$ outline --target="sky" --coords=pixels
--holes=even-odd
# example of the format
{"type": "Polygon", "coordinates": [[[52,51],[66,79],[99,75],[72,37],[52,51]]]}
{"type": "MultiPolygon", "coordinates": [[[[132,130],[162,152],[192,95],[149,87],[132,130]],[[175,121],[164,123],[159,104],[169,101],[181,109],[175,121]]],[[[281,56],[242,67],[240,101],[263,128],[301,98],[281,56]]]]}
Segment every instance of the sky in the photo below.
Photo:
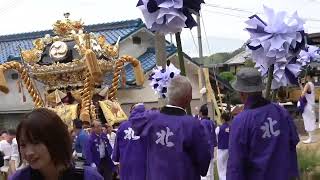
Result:
{"type": "MultiPolygon", "coordinates": [[[[49,0],[0,0],[0,35],[13,34],[18,33],[52,29],[52,24],[57,20],[63,18],[63,13],[70,12],[71,14],[70,18],[77,20],[81,18],[87,25],[141,18],[143,19],[141,12],[136,6],[137,0],[49,0]]],[[[204,55],[208,55],[216,52],[231,51],[241,46],[248,38],[248,33],[244,31],[245,25],[244,23],[247,17],[259,12],[263,12],[263,4],[276,10],[284,10],[292,13],[297,10],[300,16],[306,20],[305,28],[308,33],[320,32],[320,19],[319,14],[320,4],[320,0],[205,0],[206,4],[202,6],[202,22],[201,26],[202,30],[203,45],[204,55]]],[[[193,30],[183,29],[182,34],[182,38],[183,50],[192,57],[196,57],[198,54],[196,27],[193,30]]],[[[169,41],[169,36],[166,37],[169,41]]]]}

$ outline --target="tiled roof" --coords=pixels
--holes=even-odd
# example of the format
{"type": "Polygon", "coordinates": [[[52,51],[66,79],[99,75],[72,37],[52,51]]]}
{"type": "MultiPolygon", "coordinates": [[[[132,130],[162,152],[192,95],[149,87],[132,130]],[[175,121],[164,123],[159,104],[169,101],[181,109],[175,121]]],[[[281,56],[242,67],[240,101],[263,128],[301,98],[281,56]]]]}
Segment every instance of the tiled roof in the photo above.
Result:
{"type": "MultiPolygon", "coordinates": [[[[153,48],[148,48],[145,53],[140,56],[137,58],[141,63],[141,64],[145,74],[146,73],[156,66],[156,60],[155,49],[153,48]]],[[[126,88],[133,86],[135,86],[135,76],[134,72],[133,67],[129,62],[125,67],[126,75],[126,88]]],[[[167,53],[167,57],[169,57],[175,53],[176,53],[177,48],[173,45],[171,45],[167,44],[167,48],[166,49],[167,53]]],[[[106,75],[104,82],[105,85],[111,85],[113,77],[113,72],[112,74],[111,72],[106,75]]],[[[122,78],[120,78],[119,85],[120,88],[121,86],[121,84],[122,78]]]]}
{"type": "MultiPolygon", "coordinates": [[[[45,36],[45,34],[49,34],[53,35],[52,30],[47,30],[43,31],[39,31],[27,33],[24,33],[9,35],[0,36],[0,63],[4,63],[10,58],[15,58],[17,59],[20,55],[19,50],[19,46],[23,49],[30,49],[33,47],[32,42],[34,40],[45,36]]],[[[122,21],[118,22],[106,23],[85,26],[85,30],[89,32],[93,32],[100,35],[101,34],[105,36],[107,40],[110,44],[114,44],[117,40],[120,35],[121,40],[129,36],[133,33],[145,26],[141,19],[136,19],[134,20],[122,21]]]]}
{"type": "Polygon", "coordinates": [[[251,57],[251,53],[248,51],[242,51],[242,52],[233,57],[225,62],[224,64],[232,65],[243,64],[245,63],[247,59],[251,57]]]}
{"type": "MultiPolygon", "coordinates": [[[[148,48],[146,52],[139,57],[137,58],[141,63],[143,69],[145,73],[149,71],[156,66],[156,60],[155,49],[153,48],[148,48]]],[[[131,83],[135,81],[135,79],[133,67],[131,64],[127,64],[125,67],[126,73],[126,77],[127,83],[131,83]]],[[[172,45],[167,44],[166,50],[167,54],[167,57],[169,57],[175,53],[176,53],[177,49],[174,45],[170,44],[172,45]]]]}
{"type": "MultiPolygon", "coordinates": [[[[23,49],[30,49],[33,47],[32,42],[35,39],[43,37],[47,34],[53,35],[52,30],[47,30],[45,31],[38,31],[34,32],[17,34],[0,36],[0,64],[7,61],[16,60],[20,60],[19,48],[17,47],[19,46],[23,49]]],[[[136,19],[134,20],[122,21],[118,22],[106,23],[85,26],[85,30],[89,32],[93,32],[100,35],[101,34],[105,36],[107,40],[110,44],[114,44],[120,35],[122,40],[140,29],[145,26],[141,19],[136,19]]],[[[137,58],[141,63],[143,69],[145,74],[147,72],[156,66],[155,48],[148,48],[146,52],[137,58]]],[[[127,64],[125,67],[126,71],[126,84],[129,86],[134,85],[135,81],[134,71],[131,64],[127,64]]],[[[174,54],[178,49],[172,44],[166,43],[167,58],[174,54]]],[[[113,74],[111,72],[106,75],[105,80],[105,84],[111,85],[113,74]]],[[[119,86],[122,85],[120,81],[119,86]]],[[[186,57],[191,60],[188,56],[186,57]]]]}

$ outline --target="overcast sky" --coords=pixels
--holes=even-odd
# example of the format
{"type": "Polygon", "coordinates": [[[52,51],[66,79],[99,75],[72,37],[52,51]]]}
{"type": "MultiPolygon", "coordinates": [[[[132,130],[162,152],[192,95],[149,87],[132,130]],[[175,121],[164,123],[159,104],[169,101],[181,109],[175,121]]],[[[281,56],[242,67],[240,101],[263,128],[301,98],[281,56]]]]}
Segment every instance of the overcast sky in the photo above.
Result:
{"type": "MultiPolygon", "coordinates": [[[[0,20],[1,24],[0,35],[51,29],[54,22],[58,19],[62,18],[64,12],[71,12],[70,18],[78,19],[82,18],[85,24],[93,24],[133,19],[142,18],[140,11],[136,7],[137,0],[43,0],[0,0],[0,20]]],[[[202,31],[204,53],[206,55],[210,53],[224,51],[230,51],[240,46],[248,38],[248,34],[243,30],[245,26],[244,22],[246,18],[256,12],[262,12],[263,5],[269,6],[278,10],[285,10],[292,13],[297,10],[300,16],[306,19],[306,27],[307,32],[320,32],[320,0],[206,0],[206,5],[203,5],[202,12],[206,34],[202,31]]],[[[198,52],[191,35],[192,33],[197,43],[196,29],[190,30],[184,29],[182,33],[183,46],[185,52],[192,56],[196,56],[198,52]]]]}

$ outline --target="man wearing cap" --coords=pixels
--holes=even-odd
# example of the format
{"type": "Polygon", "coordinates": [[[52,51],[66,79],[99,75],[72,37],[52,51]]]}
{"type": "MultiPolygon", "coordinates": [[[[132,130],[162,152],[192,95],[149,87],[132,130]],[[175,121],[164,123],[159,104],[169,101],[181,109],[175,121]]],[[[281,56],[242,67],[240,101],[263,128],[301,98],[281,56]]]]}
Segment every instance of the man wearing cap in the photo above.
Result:
{"type": "Polygon", "coordinates": [[[287,111],[282,107],[263,98],[262,93],[264,86],[260,74],[256,69],[250,68],[242,68],[237,74],[236,80],[232,85],[234,89],[240,93],[241,100],[244,104],[244,109],[235,117],[231,126],[229,150],[229,158],[227,168],[227,180],[287,180],[291,178],[298,177],[298,172],[296,148],[299,138],[293,120],[287,111]]]}

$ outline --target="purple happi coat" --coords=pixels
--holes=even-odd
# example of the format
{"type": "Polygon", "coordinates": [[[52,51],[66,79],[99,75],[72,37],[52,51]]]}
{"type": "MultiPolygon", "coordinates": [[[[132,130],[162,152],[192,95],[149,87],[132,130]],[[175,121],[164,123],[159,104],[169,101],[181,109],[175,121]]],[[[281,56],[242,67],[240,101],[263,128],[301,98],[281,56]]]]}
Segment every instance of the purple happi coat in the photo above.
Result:
{"type": "MultiPolygon", "coordinates": [[[[146,178],[146,147],[143,138],[135,134],[132,128],[131,121],[126,121],[122,123],[118,129],[117,132],[116,140],[112,156],[113,161],[120,163],[120,180],[145,180],[146,178]]],[[[130,119],[135,118],[140,116],[138,115],[145,111],[145,106],[139,106],[133,109],[129,118],[130,119]]]]}
{"type": "Polygon", "coordinates": [[[112,149],[106,134],[102,133],[101,134],[100,136],[92,132],[85,147],[85,152],[86,162],[89,166],[90,165],[93,163],[95,163],[98,168],[101,160],[99,150],[100,141],[103,141],[105,145],[105,158],[107,159],[109,167],[109,169],[110,167],[113,171],[115,167],[111,159],[112,149]]]}
{"type": "Polygon", "coordinates": [[[228,149],[229,141],[230,128],[229,124],[225,122],[226,123],[223,123],[220,127],[219,125],[218,141],[218,149],[228,149]]]}
{"type": "MultiPolygon", "coordinates": [[[[86,166],[84,168],[83,174],[81,175],[77,174],[74,169],[68,170],[67,172],[63,173],[60,179],[63,180],[81,180],[79,179],[88,180],[103,180],[103,177],[94,169],[90,167],[86,166]]],[[[9,176],[9,180],[44,180],[44,179],[39,172],[40,171],[35,170],[28,166],[28,167],[22,169],[17,171],[10,177],[9,176]]]]}
{"type": "Polygon", "coordinates": [[[235,117],[231,126],[230,136],[229,153],[227,172],[227,180],[288,180],[293,177],[298,177],[298,172],[296,146],[299,140],[295,125],[292,118],[286,110],[280,106],[276,104],[268,102],[260,96],[258,97],[250,97],[245,105],[245,110],[235,117]]]}
{"type": "MultiPolygon", "coordinates": [[[[210,149],[206,135],[202,126],[201,125],[199,120],[191,116],[186,115],[185,111],[177,107],[163,107],[160,112],[156,111],[147,111],[139,117],[131,119],[133,129],[140,137],[145,138],[146,146],[146,179],[151,180],[200,180],[200,175],[205,176],[207,172],[211,158],[210,149]]],[[[136,156],[136,153],[131,155],[136,156]]]]}
{"type": "Polygon", "coordinates": [[[210,151],[212,155],[212,159],[214,156],[214,147],[218,146],[217,145],[217,140],[215,132],[215,123],[213,122],[214,121],[207,118],[205,118],[200,120],[201,125],[204,127],[205,132],[208,137],[208,141],[210,145],[210,151]]]}
{"type": "Polygon", "coordinates": [[[305,96],[301,96],[303,97],[300,97],[298,103],[297,102],[298,111],[302,114],[303,113],[305,108],[307,104],[307,100],[305,96]]]}

